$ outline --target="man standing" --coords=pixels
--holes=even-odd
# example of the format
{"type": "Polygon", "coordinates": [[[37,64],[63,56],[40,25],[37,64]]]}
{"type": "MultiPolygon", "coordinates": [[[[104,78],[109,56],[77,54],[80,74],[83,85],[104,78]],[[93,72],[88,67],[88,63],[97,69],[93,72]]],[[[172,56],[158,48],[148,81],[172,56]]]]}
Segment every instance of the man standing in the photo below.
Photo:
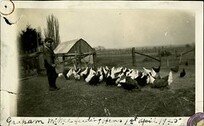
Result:
{"type": "Polygon", "coordinates": [[[46,38],[45,40],[43,52],[44,54],[44,65],[46,69],[47,75],[48,76],[49,90],[52,91],[58,90],[60,89],[56,87],[56,80],[58,76],[58,75],[55,69],[54,59],[55,57],[54,58],[54,53],[52,49],[53,40],[49,38],[46,38]]]}

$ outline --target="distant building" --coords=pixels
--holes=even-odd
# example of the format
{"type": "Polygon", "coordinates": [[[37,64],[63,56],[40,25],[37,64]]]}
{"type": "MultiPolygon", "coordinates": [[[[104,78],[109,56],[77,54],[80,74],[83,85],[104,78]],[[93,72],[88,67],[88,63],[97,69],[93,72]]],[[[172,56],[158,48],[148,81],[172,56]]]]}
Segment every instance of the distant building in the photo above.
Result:
{"type": "Polygon", "coordinates": [[[60,43],[54,50],[54,52],[56,56],[57,61],[55,62],[60,63],[58,62],[62,63],[63,61],[63,65],[68,66],[69,66],[74,64],[77,68],[80,67],[91,65],[95,66],[95,62],[96,54],[95,49],[92,48],[85,40],[81,39],[74,39],[76,40],[72,40],[65,42],[60,43]]]}

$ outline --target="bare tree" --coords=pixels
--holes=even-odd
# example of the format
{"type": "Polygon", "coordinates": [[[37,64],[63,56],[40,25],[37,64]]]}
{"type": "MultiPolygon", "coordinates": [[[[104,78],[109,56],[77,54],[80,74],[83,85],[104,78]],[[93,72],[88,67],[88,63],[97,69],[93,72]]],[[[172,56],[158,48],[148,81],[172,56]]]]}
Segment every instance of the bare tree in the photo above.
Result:
{"type": "Polygon", "coordinates": [[[54,41],[54,47],[56,47],[60,42],[59,27],[59,23],[57,18],[52,14],[53,15],[49,15],[47,18],[47,30],[46,28],[44,32],[45,38],[52,38],[54,41]]]}

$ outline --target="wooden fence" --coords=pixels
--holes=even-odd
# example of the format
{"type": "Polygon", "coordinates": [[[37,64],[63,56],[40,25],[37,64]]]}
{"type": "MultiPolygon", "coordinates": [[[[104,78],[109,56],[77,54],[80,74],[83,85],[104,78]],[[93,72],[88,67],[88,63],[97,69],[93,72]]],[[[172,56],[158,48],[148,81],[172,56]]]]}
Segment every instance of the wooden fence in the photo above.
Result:
{"type": "MultiPolygon", "coordinates": [[[[19,70],[20,75],[20,79],[26,79],[39,74],[45,74],[44,61],[43,56],[43,52],[41,51],[37,51],[39,52],[30,53],[22,55],[19,56],[20,72],[19,70]]],[[[74,66],[78,68],[79,66],[79,69],[82,65],[82,64],[81,60],[87,56],[89,55],[93,55],[93,66],[95,69],[96,63],[96,53],[94,52],[92,53],[84,53],[80,55],[63,55],[62,58],[63,59],[62,61],[58,61],[57,59],[58,55],[57,54],[55,60],[57,61],[55,62],[56,66],[56,71],[59,72],[63,72],[65,65],[72,65],[72,67],[74,66]],[[67,60],[66,57],[69,57],[67,60]]]]}
{"type": "MultiPolygon", "coordinates": [[[[132,64],[133,66],[136,66],[136,57],[135,54],[141,55],[155,60],[158,61],[159,63],[161,63],[161,56],[160,53],[159,53],[159,59],[158,59],[154,57],[146,54],[144,54],[136,51],[136,52],[134,47],[132,48],[132,64]]],[[[160,51],[159,52],[160,52],[160,51]]]]}
{"type": "MultiPolygon", "coordinates": [[[[137,50],[136,52],[134,46],[132,49],[132,65],[135,66],[136,66],[136,61],[137,57],[136,59],[136,54],[139,55],[147,57],[159,62],[161,66],[162,58],[161,60],[162,55],[161,57],[161,51],[159,48],[158,53],[158,57],[160,58],[157,58],[153,57],[153,56],[138,52],[137,50]]],[[[179,63],[180,65],[182,61],[182,57],[187,54],[191,52],[195,52],[195,48],[182,52],[178,53],[180,54],[175,53],[175,58],[178,59],[179,57],[179,63]]],[[[166,58],[166,64],[168,68],[169,66],[169,56],[165,56],[166,58]]]]}
{"type": "Polygon", "coordinates": [[[20,70],[19,72],[21,81],[23,79],[30,78],[30,77],[38,75],[44,68],[42,56],[43,55],[42,52],[33,52],[35,53],[31,53],[22,55],[19,56],[19,65],[20,70]]]}

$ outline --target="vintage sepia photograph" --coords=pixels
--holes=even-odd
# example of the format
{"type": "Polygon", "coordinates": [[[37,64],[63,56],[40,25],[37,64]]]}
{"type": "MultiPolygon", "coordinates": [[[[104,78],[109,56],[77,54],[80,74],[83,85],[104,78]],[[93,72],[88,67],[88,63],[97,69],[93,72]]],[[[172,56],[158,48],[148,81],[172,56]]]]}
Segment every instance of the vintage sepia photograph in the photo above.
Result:
{"type": "MultiPolygon", "coordinates": [[[[154,9],[120,7],[106,8],[101,7],[97,8],[88,7],[76,8],[72,7],[62,8],[16,8],[14,18],[6,17],[1,20],[1,23],[10,27],[15,27],[15,43],[17,62],[15,65],[17,69],[16,75],[18,86],[17,94],[13,93],[16,97],[16,117],[136,117],[190,117],[196,113],[196,75],[196,68],[199,68],[196,53],[197,48],[196,44],[203,41],[196,42],[196,10],[187,9],[153,8],[154,9]]],[[[8,50],[4,47],[3,51],[8,50]]]]}
{"type": "Polygon", "coordinates": [[[140,116],[189,116],[195,113],[195,18],[194,13],[183,10],[126,10],[86,9],[68,10],[70,9],[56,10],[24,9],[17,9],[18,13],[24,17],[18,25],[19,41],[18,45],[19,59],[20,88],[17,112],[18,116],[94,116],[133,116],[136,114],[140,116]]]}

